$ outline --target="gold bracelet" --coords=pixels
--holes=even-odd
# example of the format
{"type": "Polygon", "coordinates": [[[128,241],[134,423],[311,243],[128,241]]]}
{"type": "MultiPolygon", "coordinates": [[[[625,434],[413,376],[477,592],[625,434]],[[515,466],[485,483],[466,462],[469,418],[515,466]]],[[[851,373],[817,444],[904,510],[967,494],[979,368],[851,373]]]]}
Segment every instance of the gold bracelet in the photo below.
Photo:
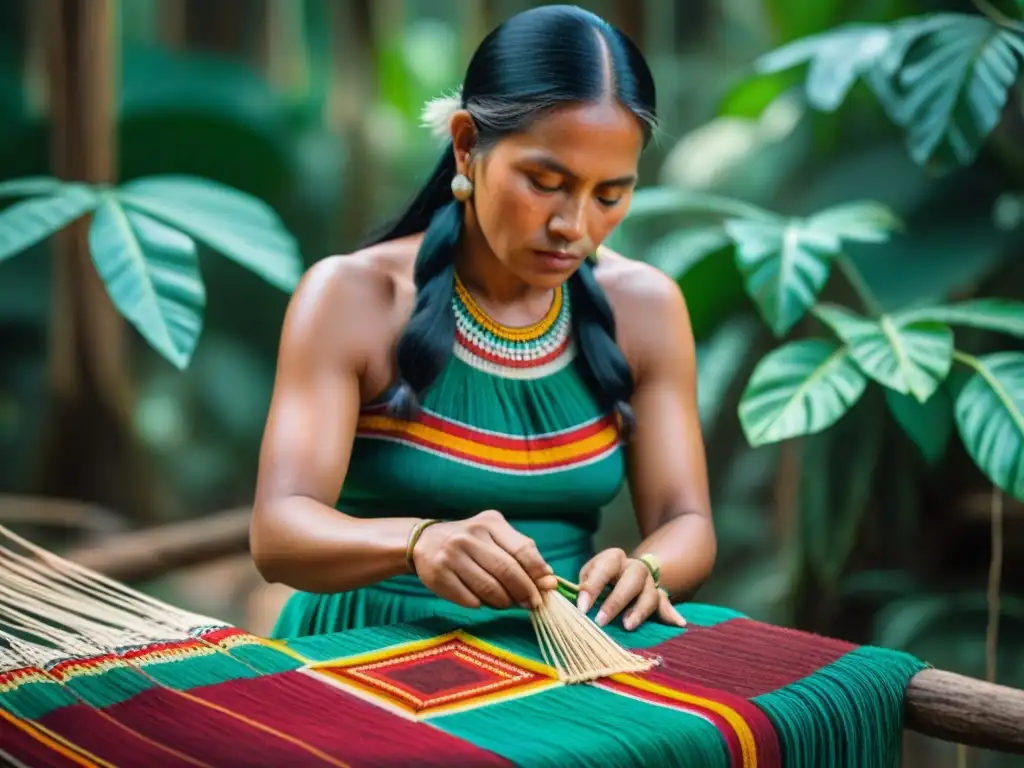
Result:
{"type": "Polygon", "coordinates": [[[415,574],[416,570],[413,558],[413,551],[415,546],[423,531],[428,527],[441,521],[434,519],[425,519],[419,521],[413,526],[408,539],[405,556],[408,569],[410,573],[415,574]]]}
{"type": "Polygon", "coordinates": [[[636,558],[645,564],[649,571],[656,587],[660,587],[660,579],[661,571],[660,562],[656,555],[647,553],[636,558]]]}

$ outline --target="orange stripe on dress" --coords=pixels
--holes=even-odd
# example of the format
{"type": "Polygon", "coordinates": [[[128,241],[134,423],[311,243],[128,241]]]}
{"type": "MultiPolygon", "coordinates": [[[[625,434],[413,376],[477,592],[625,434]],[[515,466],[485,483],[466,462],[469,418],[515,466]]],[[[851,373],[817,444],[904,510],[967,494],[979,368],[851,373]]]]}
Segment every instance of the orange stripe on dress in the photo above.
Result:
{"type": "Polygon", "coordinates": [[[363,437],[389,437],[416,446],[437,451],[458,458],[498,468],[522,470],[526,471],[564,467],[592,459],[612,449],[618,442],[619,436],[614,415],[610,415],[574,429],[548,435],[519,437],[489,433],[451,422],[432,414],[425,413],[415,422],[405,421],[373,413],[365,413],[360,417],[357,434],[363,437]]]}

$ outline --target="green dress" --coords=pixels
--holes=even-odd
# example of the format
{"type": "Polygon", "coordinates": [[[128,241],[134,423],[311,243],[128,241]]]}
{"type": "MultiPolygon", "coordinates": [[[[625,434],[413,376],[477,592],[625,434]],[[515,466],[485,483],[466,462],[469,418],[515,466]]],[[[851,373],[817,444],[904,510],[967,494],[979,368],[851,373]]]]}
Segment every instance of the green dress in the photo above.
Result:
{"type": "MultiPolygon", "coordinates": [[[[556,290],[550,310],[537,324],[526,328],[506,328],[489,319],[457,279],[452,301],[457,325],[452,357],[421,400],[422,414],[412,423],[388,417],[383,398],[363,408],[338,509],[357,517],[412,516],[450,520],[468,517],[487,509],[499,510],[516,529],[531,537],[557,574],[576,581],[581,567],[593,554],[593,540],[601,507],[612,500],[624,482],[624,455],[619,443],[616,416],[599,407],[584,380],[580,355],[572,333],[570,291],[564,286],[556,290]]],[[[489,609],[464,609],[432,594],[413,574],[404,574],[358,590],[334,594],[294,593],[284,607],[271,636],[285,638],[438,617],[480,616],[489,609]]]]}

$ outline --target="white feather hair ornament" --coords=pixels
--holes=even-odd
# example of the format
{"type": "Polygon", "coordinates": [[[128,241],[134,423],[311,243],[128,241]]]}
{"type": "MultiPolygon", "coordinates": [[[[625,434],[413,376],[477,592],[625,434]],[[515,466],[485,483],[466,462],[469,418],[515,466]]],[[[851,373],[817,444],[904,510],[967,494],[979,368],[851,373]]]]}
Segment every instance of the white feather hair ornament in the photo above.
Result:
{"type": "Polygon", "coordinates": [[[425,104],[421,114],[421,125],[429,129],[434,136],[439,139],[446,139],[450,133],[450,119],[462,106],[461,86],[450,94],[431,99],[425,104]]]}

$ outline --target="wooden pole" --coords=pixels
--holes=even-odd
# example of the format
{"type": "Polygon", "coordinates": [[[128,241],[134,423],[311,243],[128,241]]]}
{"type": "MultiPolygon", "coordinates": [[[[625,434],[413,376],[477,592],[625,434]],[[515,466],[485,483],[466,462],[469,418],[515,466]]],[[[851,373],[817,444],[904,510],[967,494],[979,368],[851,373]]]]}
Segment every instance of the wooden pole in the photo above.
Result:
{"type": "Polygon", "coordinates": [[[143,582],[185,568],[202,565],[227,557],[248,551],[251,510],[247,507],[227,510],[195,520],[172,523],[145,530],[116,535],[101,543],[75,549],[62,557],[119,581],[126,582],[143,582]]]}
{"type": "Polygon", "coordinates": [[[1013,754],[1024,754],[1024,691],[1019,690],[940,670],[924,670],[913,678],[906,692],[905,704],[906,728],[936,738],[973,747],[1013,754]]]}
{"type": "MultiPolygon", "coordinates": [[[[147,479],[141,452],[130,424],[134,398],[127,366],[128,332],[93,264],[88,239],[90,218],[86,216],[57,234],[54,240],[53,304],[50,332],[50,406],[44,439],[39,492],[43,495],[96,503],[143,522],[157,519],[154,484],[147,479]]],[[[65,180],[110,184],[116,179],[116,0],[39,0],[45,10],[52,163],[53,174],[65,180]]]]}

